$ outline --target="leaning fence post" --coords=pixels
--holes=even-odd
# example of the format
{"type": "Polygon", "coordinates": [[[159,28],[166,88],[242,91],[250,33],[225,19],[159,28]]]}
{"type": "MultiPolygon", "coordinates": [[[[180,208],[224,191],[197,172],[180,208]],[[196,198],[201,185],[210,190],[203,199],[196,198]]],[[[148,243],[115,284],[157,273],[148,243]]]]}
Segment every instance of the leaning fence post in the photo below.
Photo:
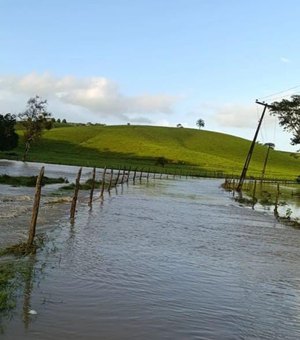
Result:
{"type": "Polygon", "coordinates": [[[76,206],[77,201],[78,197],[79,188],[80,184],[80,180],[82,169],[81,167],[78,172],[78,174],[76,180],[74,194],[72,201],[70,212],[70,216],[71,220],[73,220],[75,216],[76,206]]]}
{"type": "Polygon", "coordinates": [[[95,166],[93,169],[92,178],[91,189],[90,194],[89,205],[91,208],[92,204],[93,196],[95,185],[96,170],[95,166]]]}
{"type": "Polygon", "coordinates": [[[42,181],[44,174],[44,167],[42,167],[40,171],[39,176],[37,177],[35,193],[34,202],[33,206],[31,223],[29,229],[29,234],[27,244],[27,248],[29,248],[32,246],[34,239],[36,230],[36,226],[39,208],[40,202],[41,191],[42,181]]]}

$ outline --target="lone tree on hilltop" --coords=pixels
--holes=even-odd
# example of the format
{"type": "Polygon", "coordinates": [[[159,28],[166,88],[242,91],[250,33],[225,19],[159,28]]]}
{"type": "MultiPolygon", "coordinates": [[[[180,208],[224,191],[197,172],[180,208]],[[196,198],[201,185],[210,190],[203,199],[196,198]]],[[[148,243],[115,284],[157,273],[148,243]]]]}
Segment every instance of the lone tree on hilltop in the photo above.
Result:
{"type": "Polygon", "coordinates": [[[268,106],[271,114],[275,116],[279,119],[279,123],[283,128],[286,132],[291,132],[293,136],[291,139],[291,144],[293,145],[300,144],[300,95],[293,95],[290,100],[284,99],[278,102],[277,101],[268,106]]]}
{"type": "Polygon", "coordinates": [[[15,131],[16,117],[15,115],[10,115],[12,114],[8,113],[4,115],[0,115],[0,151],[5,151],[13,149],[18,145],[18,141],[19,137],[15,131]]]}
{"type": "Polygon", "coordinates": [[[32,143],[37,141],[41,138],[42,132],[46,129],[50,130],[52,126],[51,115],[47,110],[47,100],[43,100],[38,96],[30,98],[27,102],[27,109],[23,112],[18,115],[21,120],[21,123],[24,128],[24,136],[25,148],[23,156],[23,161],[26,161],[30,148],[32,143]]]}
{"type": "Polygon", "coordinates": [[[200,129],[205,126],[205,123],[203,119],[198,119],[196,123],[196,124],[198,127],[200,129]]]}

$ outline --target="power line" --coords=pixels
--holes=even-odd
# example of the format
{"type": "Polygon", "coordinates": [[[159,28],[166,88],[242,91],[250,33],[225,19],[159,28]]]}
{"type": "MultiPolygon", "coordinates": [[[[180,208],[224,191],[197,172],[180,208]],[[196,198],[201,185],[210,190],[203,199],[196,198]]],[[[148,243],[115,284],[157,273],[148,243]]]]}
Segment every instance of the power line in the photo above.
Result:
{"type": "Polygon", "coordinates": [[[267,96],[258,98],[259,100],[268,98],[284,93],[288,91],[290,91],[300,87],[300,85],[298,85],[293,87],[292,87],[285,90],[274,93],[267,96]]]}

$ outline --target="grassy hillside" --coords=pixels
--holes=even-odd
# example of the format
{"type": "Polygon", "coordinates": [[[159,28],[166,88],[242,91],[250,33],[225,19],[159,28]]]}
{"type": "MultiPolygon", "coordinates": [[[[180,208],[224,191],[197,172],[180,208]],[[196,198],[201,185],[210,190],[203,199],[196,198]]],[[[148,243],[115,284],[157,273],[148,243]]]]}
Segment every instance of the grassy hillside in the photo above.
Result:
{"type": "MultiPolygon", "coordinates": [[[[222,172],[226,174],[240,175],[251,141],[229,135],[202,130],[179,128],[174,128],[147,126],[129,126],[71,126],[55,128],[45,133],[42,140],[37,144],[32,146],[28,160],[45,162],[103,167],[105,164],[109,167],[136,167],[160,171],[205,172],[222,172]],[[158,157],[162,157],[168,161],[164,168],[156,164],[158,157]]],[[[288,178],[293,179],[300,174],[300,159],[291,156],[290,153],[271,150],[265,176],[272,178],[288,178]]],[[[248,173],[249,176],[260,176],[267,149],[261,145],[256,145],[248,173]]],[[[12,157],[20,159],[23,151],[22,137],[19,147],[11,153],[12,157]]],[[[1,153],[0,157],[7,158],[8,154],[1,153]]]]}

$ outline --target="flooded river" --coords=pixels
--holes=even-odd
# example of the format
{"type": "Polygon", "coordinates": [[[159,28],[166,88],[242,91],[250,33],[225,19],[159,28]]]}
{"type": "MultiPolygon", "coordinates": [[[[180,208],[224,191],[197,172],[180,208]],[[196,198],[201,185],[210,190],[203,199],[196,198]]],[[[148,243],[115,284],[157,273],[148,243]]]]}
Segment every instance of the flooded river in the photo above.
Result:
{"type": "Polygon", "coordinates": [[[105,197],[103,204],[96,200],[91,211],[84,201],[79,205],[75,224],[71,225],[64,214],[49,210],[43,222],[50,225],[44,247],[32,258],[26,259],[31,267],[31,272],[24,280],[24,284],[16,294],[16,306],[10,315],[2,318],[3,325],[1,339],[73,339],[144,339],[300,339],[300,231],[278,223],[270,213],[239,206],[228,193],[220,189],[221,180],[196,179],[151,179],[147,182],[125,184],[105,197]]]}

